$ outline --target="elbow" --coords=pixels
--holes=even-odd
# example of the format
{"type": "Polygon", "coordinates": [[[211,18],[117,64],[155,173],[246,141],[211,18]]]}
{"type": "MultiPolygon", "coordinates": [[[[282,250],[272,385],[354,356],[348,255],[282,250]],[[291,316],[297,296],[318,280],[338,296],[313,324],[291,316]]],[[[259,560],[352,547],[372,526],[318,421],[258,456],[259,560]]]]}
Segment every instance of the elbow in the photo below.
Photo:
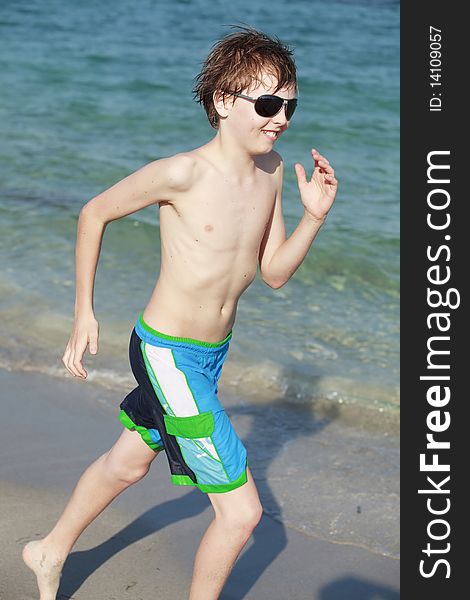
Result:
{"type": "Polygon", "coordinates": [[[82,207],[80,211],[79,216],[92,216],[93,212],[93,201],[91,200],[82,206],[82,207]]]}
{"type": "Polygon", "coordinates": [[[270,288],[274,289],[278,289],[285,285],[286,281],[281,280],[277,279],[271,279],[263,277],[263,280],[270,288]]]}
{"type": "Polygon", "coordinates": [[[103,220],[102,215],[100,215],[92,199],[84,205],[82,207],[79,214],[79,219],[84,219],[91,220],[94,222],[100,222],[104,225],[106,225],[107,221],[103,220]]]}

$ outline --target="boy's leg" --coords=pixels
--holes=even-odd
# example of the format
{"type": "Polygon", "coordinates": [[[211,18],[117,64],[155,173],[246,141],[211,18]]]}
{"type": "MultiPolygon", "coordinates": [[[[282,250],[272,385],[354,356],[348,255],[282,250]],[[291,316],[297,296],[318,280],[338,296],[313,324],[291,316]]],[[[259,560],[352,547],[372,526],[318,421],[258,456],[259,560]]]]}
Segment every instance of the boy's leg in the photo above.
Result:
{"type": "Polygon", "coordinates": [[[141,479],[148,472],[150,465],[158,453],[150,448],[142,439],[138,432],[124,429],[119,438],[112,448],[89,466],[80,478],[65,509],[51,532],[45,538],[28,543],[23,550],[23,560],[36,574],[40,591],[40,600],[55,600],[63,563],[81,533],[110,503],[118,495],[132,484],[141,479]]]}
{"type": "Polygon", "coordinates": [[[236,560],[262,516],[262,509],[257,490],[248,466],[247,471],[247,482],[239,488],[223,493],[208,493],[215,512],[215,517],[206,531],[202,539],[195,558],[194,568],[189,600],[217,600],[236,560]]]}

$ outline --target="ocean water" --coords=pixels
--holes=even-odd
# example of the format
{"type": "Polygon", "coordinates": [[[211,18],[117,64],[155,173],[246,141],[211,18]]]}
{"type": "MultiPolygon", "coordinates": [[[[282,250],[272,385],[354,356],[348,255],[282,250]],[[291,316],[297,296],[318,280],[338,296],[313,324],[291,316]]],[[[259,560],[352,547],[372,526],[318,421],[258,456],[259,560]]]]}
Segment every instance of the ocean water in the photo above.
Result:
{"type": "MultiPolygon", "coordinates": [[[[214,134],[201,107],[192,100],[193,80],[215,41],[233,30],[228,25],[248,23],[288,43],[295,51],[301,100],[288,132],[275,145],[285,162],[283,201],[287,233],[291,234],[303,213],[293,165],[298,161],[311,171],[310,148],[317,147],[333,164],[340,183],[337,199],[307,258],[285,287],[272,291],[258,277],[240,301],[229,357],[220,382],[240,411],[253,415],[270,407],[286,411],[287,429],[303,435],[299,455],[307,440],[319,439],[315,426],[302,433],[301,413],[333,425],[329,444],[348,453],[347,438],[364,460],[342,471],[358,483],[357,494],[374,491],[373,510],[397,494],[397,437],[399,418],[399,4],[391,1],[271,1],[243,0],[236,2],[122,0],[68,3],[52,0],[21,3],[5,0],[0,9],[0,236],[2,268],[0,276],[0,366],[68,376],[60,360],[72,328],[74,301],[74,248],[78,213],[85,202],[147,162],[205,144],[214,134]],[[371,473],[380,474],[380,492],[371,473]]],[[[95,283],[95,311],[100,324],[100,352],[96,357],[84,356],[90,379],[116,391],[118,400],[133,383],[127,357],[128,340],[134,321],[149,299],[159,271],[158,208],[150,207],[107,226],[95,283]]],[[[335,541],[357,543],[396,556],[397,549],[397,505],[384,503],[389,534],[344,531],[335,526],[335,541]]],[[[307,520],[305,504],[291,500],[285,503],[284,514],[289,522],[313,534],[321,532],[323,512],[307,520]]],[[[305,458],[289,468],[308,486],[317,489],[322,483],[311,475],[315,459],[305,458]]],[[[337,490],[358,504],[353,487],[337,490]]],[[[278,498],[292,486],[281,478],[277,492],[278,498]]],[[[341,523],[331,503],[327,522],[341,523]]]]}

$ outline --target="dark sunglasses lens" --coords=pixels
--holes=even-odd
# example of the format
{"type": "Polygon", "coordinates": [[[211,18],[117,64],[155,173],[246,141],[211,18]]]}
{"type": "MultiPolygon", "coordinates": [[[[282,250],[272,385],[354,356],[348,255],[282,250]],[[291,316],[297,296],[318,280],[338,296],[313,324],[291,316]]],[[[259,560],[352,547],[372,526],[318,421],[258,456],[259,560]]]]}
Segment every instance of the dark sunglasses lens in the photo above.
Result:
{"type": "Polygon", "coordinates": [[[288,101],[286,116],[287,120],[291,119],[294,113],[297,106],[297,99],[293,99],[288,101]]]}
{"type": "MultiPolygon", "coordinates": [[[[260,116],[267,117],[271,117],[277,114],[282,107],[283,101],[280,97],[268,95],[265,95],[258,98],[255,104],[255,109],[260,116]]],[[[297,99],[292,99],[288,101],[286,115],[287,120],[290,120],[297,106],[297,99]]]]}
{"type": "Polygon", "coordinates": [[[256,102],[255,105],[256,112],[261,116],[266,117],[271,117],[278,113],[283,103],[281,98],[275,96],[265,95],[259,97],[256,102]]]}

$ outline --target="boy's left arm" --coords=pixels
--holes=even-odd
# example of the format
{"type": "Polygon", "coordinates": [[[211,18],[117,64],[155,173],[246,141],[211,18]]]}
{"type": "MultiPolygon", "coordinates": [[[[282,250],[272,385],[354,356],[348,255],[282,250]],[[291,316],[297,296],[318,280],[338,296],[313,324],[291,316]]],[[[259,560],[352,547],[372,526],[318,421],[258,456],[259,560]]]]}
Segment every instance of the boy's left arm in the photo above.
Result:
{"type": "Polygon", "coordinates": [[[315,162],[315,166],[310,182],[306,177],[306,173],[301,163],[296,163],[295,167],[301,199],[304,207],[304,215],[296,228],[287,240],[281,205],[282,179],[282,161],[275,206],[271,221],[261,244],[259,261],[262,278],[271,288],[278,288],[286,283],[301,264],[326,217],[334,201],[338,186],[338,182],[334,175],[334,170],[327,159],[316,150],[312,148],[312,156],[315,162]]]}

